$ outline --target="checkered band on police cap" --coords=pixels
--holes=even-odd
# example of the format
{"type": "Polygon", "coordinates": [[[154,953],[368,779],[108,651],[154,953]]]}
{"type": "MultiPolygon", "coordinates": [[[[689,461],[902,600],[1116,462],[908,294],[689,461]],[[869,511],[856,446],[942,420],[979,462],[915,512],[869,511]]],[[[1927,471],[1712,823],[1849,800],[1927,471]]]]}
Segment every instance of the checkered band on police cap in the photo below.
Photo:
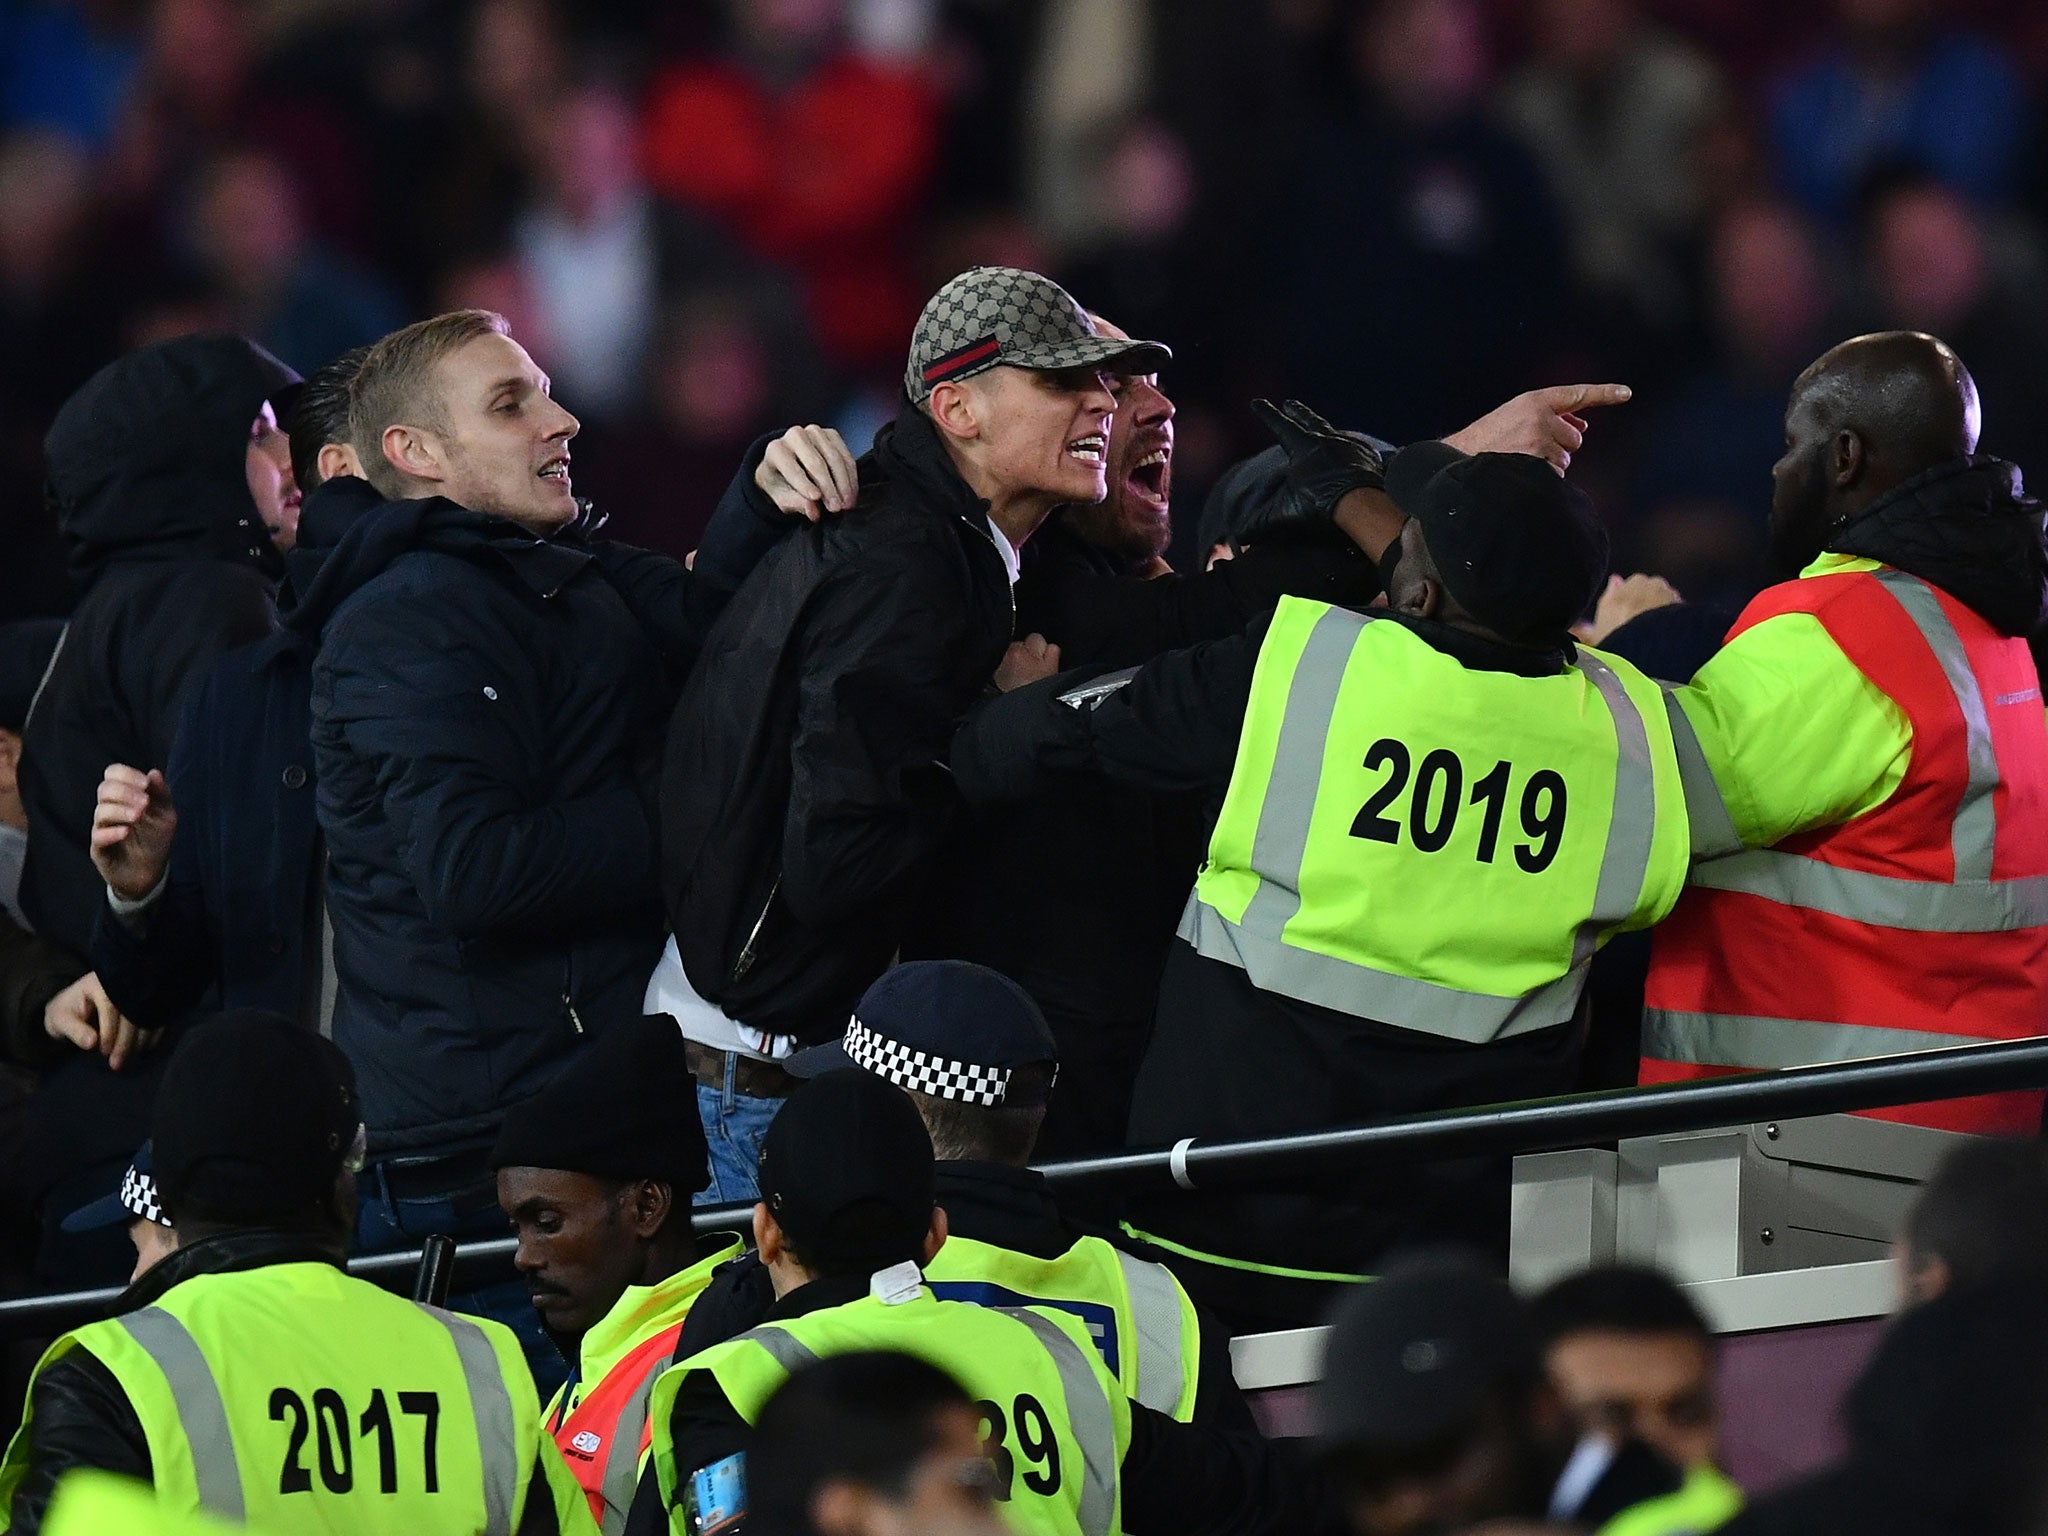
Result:
{"type": "Polygon", "coordinates": [[[156,1184],[152,1175],[132,1165],[125,1172],[119,1195],[121,1204],[130,1214],[169,1228],[172,1224],[164,1210],[156,1184]]]}
{"type": "Polygon", "coordinates": [[[904,1089],[942,1099],[965,1102],[991,1108],[1003,1105],[1011,1076],[1011,1069],[984,1066],[947,1058],[906,1046],[869,1028],[856,1017],[850,1020],[843,1041],[846,1054],[857,1066],[904,1089]]]}
{"type": "Polygon", "coordinates": [[[924,401],[938,383],[965,378],[1001,365],[1047,370],[1115,363],[1120,369],[1149,374],[1172,356],[1161,343],[1104,337],[1074,299],[1055,282],[1039,274],[1008,267],[976,267],[950,280],[928,301],[915,327],[904,382],[911,401],[924,401]]]}

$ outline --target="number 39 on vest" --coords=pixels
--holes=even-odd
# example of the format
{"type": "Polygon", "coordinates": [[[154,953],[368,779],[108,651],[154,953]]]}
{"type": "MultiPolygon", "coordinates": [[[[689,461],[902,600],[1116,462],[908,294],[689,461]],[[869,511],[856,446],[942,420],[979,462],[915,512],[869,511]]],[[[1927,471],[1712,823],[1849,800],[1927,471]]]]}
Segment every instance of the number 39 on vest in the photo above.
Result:
{"type": "Polygon", "coordinates": [[[1474,1044],[1561,1024],[1574,1015],[1592,954],[1613,932],[1649,926],[1671,909],[1683,887],[1690,842],[1678,752],[1663,690],[1622,660],[1582,647],[1573,665],[1546,677],[1468,668],[1402,623],[1292,597],[1279,605],[1261,648],[1231,783],[1179,934],[1201,954],[1242,968],[1260,989],[1368,1019],[1474,1044]]]}
{"type": "Polygon", "coordinates": [[[867,1298],[758,1327],[674,1366],[657,1381],[650,1406],[655,1470],[664,1506],[677,1514],[671,1526],[680,1532],[679,1481],[696,1468],[680,1467],[670,1425],[678,1392],[691,1372],[710,1371],[738,1415],[751,1424],[774,1391],[795,1371],[821,1358],[864,1350],[894,1350],[926,1361],[952,1376],[980,1404],[985,1439],[999,1475],[998,1511],[1017,1536],[1114,1536],[1121,1528],[1120,1465],[1130,1437],[1130,1404],[1076,1320],[1035,1309],[1003,1310],[938,1300],[926,1291],[898,1305],[867,1298]]]}

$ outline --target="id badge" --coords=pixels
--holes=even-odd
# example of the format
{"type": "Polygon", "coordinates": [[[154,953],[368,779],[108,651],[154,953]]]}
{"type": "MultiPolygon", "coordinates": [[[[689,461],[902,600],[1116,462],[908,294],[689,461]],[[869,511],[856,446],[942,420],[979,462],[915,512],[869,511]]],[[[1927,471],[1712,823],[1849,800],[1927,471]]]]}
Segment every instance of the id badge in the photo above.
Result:
{"type": "Polygon", "coordinates": [[[696,1471],[689,1482],[687,1517],[692,1536],[717,1536],[737,1530],[745,1516],[747,1507],[744,1472],[744,1454],[735,1454],[696,1471]]]}

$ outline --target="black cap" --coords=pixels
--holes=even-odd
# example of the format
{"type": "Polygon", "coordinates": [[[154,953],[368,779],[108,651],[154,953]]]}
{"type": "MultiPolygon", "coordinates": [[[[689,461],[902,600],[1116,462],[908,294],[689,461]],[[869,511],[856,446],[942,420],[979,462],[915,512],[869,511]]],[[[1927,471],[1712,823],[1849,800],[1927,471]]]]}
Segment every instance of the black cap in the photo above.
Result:
{"type": "Polygon", "coordinates": [[[26,619],[0,625],[0,729],[21,733],[31,705],[45,675],[65,627],[61,619],[26,619]]]}
{"type": "Polygon", "coordinates": [[[1334,1315],[1316,1398],[1319,1445],[1326,1451],[1350,1448],[1402,1448],[1419,1445],[1475,1422],[1494,1390],[1522,1390],[1538,1381],[1539,1358],[1532,1325],[1524,1306],[1502,1279],[1472,1264],[1434,1259],[1396,1270],[1359,1288],[1334,1315]]]}
{"type": "Polygon", "coordinates": [[[361,1128],[352,1067],[334,1043],[276,1013],[234,1009],[191,1029],[166,1066],[155,1105],[152,1136],[156,1176],[172,1218],[195,1208],[224,1223],[296,1225],[326,1212],[337,1177],[358,1146],[361,1128]]]}
{"type": "Polygon", "coordinates": [[[924,1124],[907,1096],[880,1079],[860,1071],[839,1071],[803,1083],[783,1105],[763,1138],[759,1184],[762,1198],[800,1259],[816,1274],[866,1273],[919,1258],[936,1202],[934,1152],[924,1124]]]}
{"type": "Polygon", "coordinates": [[[134,1156],[117,1188],[66,1216],[59,1225],[66,1233],[78,1233],[123,1225],[137,1217],[167,1228],[172,1226],[153,1175],[152,1145],[146,1141],[134,1156]]]}
{"type": "Polygon", "coordinates": [[[1473,618],[1512,642],[1545,643],[1562,639],[1595,601],[1609,573],[1608,533],[1587,497],[1538,457],[1503,453],[1467,455],[1445,443],[1428,440],[1402,449],[1388,462],[1385,486],[1397,505],[1416,522],[1448,592],[1473,618]]]}
{"type": "Polygon", "coordinates": [[[543,1090],[507,1111],[489,1166],[557,1169],[611,1179],[661,1181],[684,1197],[704,1188],[710,1182],[707,1145],[700,1117],[694,1112],[695,1084],[678,1024],[667,1014],[620,1019],[601,1030],[543,1090]]]}
{"type": "Polygon", "coordinates": [[[1037,1003],[1015,982],[993,969],[959,960],[906,962],[885,973],[864,992],[841,1040],[796,1053],[784,1066],[794,1077],[811,1078],[852,1066],[916,1093],[987,1107],[1037,1107],[1047,1103],[1056,1073],[1057,1045],[1037,1003]],[[1014,1069],[1037,1066],[1052,1069],[1020,1074],[1014,1069]]]}

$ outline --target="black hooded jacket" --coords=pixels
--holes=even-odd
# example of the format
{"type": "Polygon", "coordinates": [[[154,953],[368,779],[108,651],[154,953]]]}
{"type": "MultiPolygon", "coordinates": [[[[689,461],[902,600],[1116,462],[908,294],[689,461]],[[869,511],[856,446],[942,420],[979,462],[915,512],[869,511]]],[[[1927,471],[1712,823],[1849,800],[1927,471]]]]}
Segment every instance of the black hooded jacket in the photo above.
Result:
{"type": "Polygon", "coordinates": [[[1901,484],[1832,536],[1826,546],[1832,552],[1874,559],[1927,581],[1967,606],[2008,637],[2030,636],[2040,627],[2048,594],[2048,547],[2044,547],[2042,506],[2024,491],[2019,467],[1996,457],[1975,455],[1938,465],[1901,484]]]}
{"type": "MultiPolygon", "coordinates": [[[[662,866],[671,923],[692,988],[743,1024],[813,1043],[839,1033],[861,991],[890,964],[955,801],[942,763],[956,722],[987,686],[1010,638],[1013,615],[1007,572],[987,523],[988,506],[959,477],[928,419],[907,406],[859,462],[860,494],[855,509],[802,530],[766,557],[713,632],[672,719],[662,778],[662,866]]],[[[720,507],[758,500],[748,460],[720,507]]]]}
{"type": "Polygon", "coordinates": [[[287,626],[313,643],[311,710],[318,821],[329,850],[327,900],[338,985],[332,1032],[357,1069],[372,1153],[446,1154],[488,1144],[504,1109],[540,1090],[588,1032],[637,1014],[662,941],[651,815],[653,761],[677,682],[727,597],[789,520],[743,507],[708,529],[693,572],[664,557],[584,537],[587,521],[544,541],[513,523],[439,500],[388,502],[361,515],[322,558],[295,563],[287,626]]]}
{"type": "Polygon", "coordinates": [[[86,852],[97,789],[108,763],[166,768],[185,691],[219,654],[264,636],[274,625],[269,592],[280,562],[250,498],[245,465],[250,428],[263,404],[296,381],[296,375],[255,344],[234,336],[198,336],[139,350],[103,368],[67,401],[47,435],[48,488],[79,600],[26,727],[21,784],[31,832],[22,892],[23,908],[40,933],[84,955],[105,889],[86,852]]]}

